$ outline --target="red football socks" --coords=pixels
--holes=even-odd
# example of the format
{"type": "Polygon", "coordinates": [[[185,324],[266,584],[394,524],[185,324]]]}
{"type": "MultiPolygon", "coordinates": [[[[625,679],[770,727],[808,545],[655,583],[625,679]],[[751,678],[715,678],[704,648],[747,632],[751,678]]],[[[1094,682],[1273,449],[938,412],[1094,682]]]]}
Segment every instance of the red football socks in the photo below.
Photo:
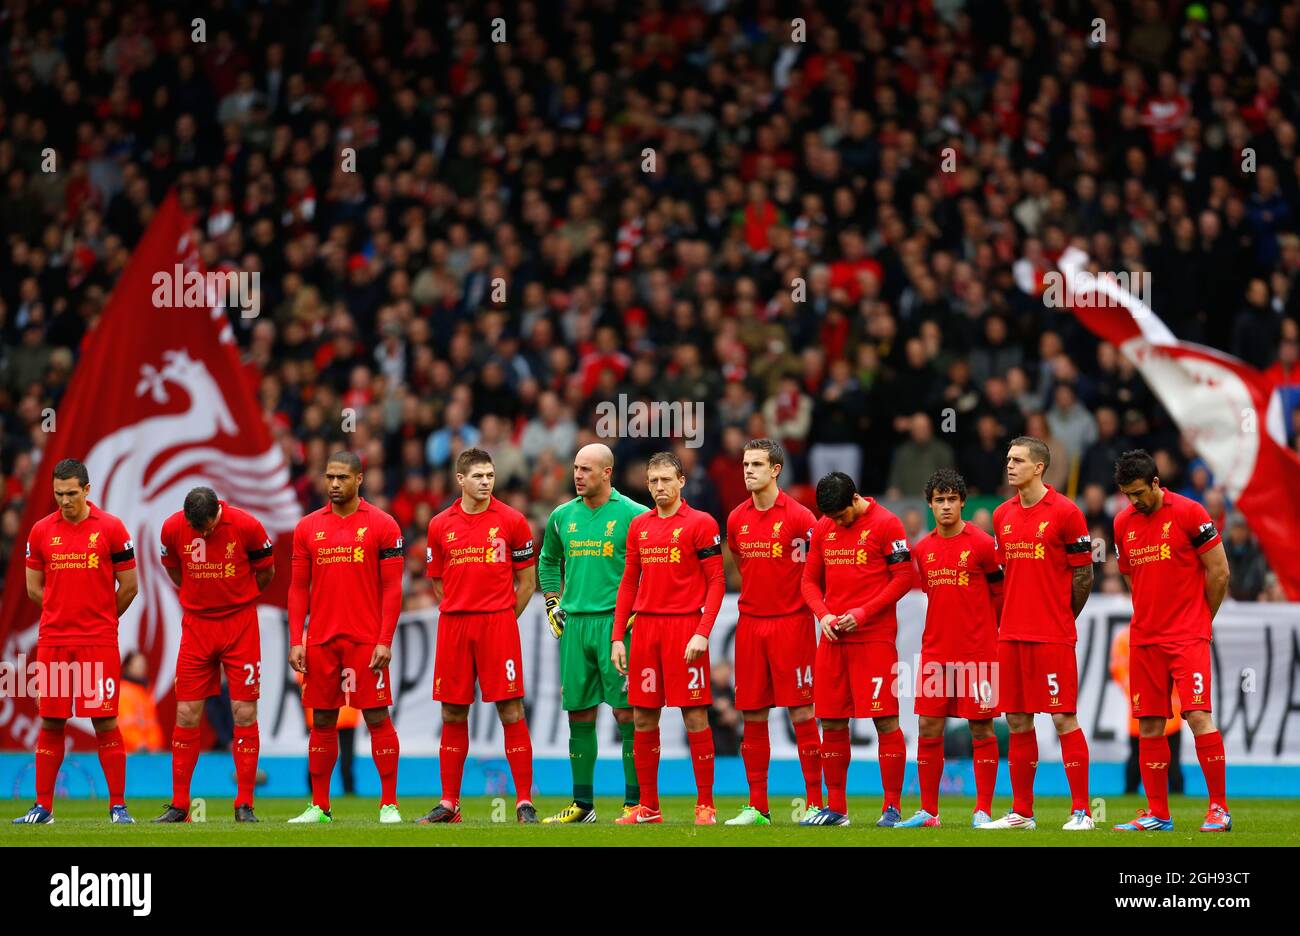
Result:
{"type": "Polygon", "coordinates": [[[1085,735],[1082,728],[1078,728],[1059,736],[1062,758],[1072,799],[1072,810],[1082,810],[1089,813],[1089,751],[1085,735]]]}
{"type": "MultiPolygon", "coordinates": [[[[191,782],[199,754],[200,734],[200,727],[185,728],[178,724],[173,728],[172,749],[172,764],[173,784],[172,805],[179,809],[188,811],[191,803],[191,782]]],[[[236,766],[238,770],[238,755],[236,755],[236,766]]]]}
{"type": "Polygon", "coordinates": [[[1228,808],[1226,797],[1226,757],[1223,741],[1219,730],[1195,737],[1196,750],[1203,772],[1210,802],[1228,808]]]}
{"type": "Polygon", "coordinates": [[[1171,753],[1167,736],[1162,735],[1158,737],[1140,737],[1139,742],[1140,775],[1147,797],[1149,810],[1158,818],[1169,820],[1168,781],[1171,753]]]}
{"type": "Polygon", "coordinates": [[[62,726],[56,730],[42,728],[38,734],[35,751],[36,802],[48,810],[53,810],[53,800],[57,777],[65,755],[65,743],[64,730],[62,726]]]}
{"type": "Polygon", "coordinates": [[[635,730],[634,735],[634,759],[640,794],[640,804],[651,810],[659,810],[659,801],[657,781],[660,756],[660,734],[659,727],[648,730],[635,730]]]}
{"type": "Polygon", "coordinates": [[[906,742],[900,727],[891,732],[878,734],[878,756],[884,796],[883,807],[893,806],[898,807],[901,801],[901,793],[904,779],[906,758],[906,742]]]}
{"type": "Polygon", "coordinates": [[[920,789],[921,808],[932,815],[937,816],[939,812],[938,804],[940,783],[944,768],[943,736],[937,737],[922,737],[918,738],[917,766],[920,789]]]}
{"type": "Polygon", "coordinates": [[[741,752],[750,792],[749,805],[765,814],[770,812],[768,793],[768,778],[770,759],[770,749],[769,726],[766,720],[745,721],[741,752]]]}
{"type": "Polygon", "coordinates": [[[823,771],[828,795],[827,805],[831,811],[847,815],[847,799],[846,792],[848,771],[851,753],[848,728],[842,729],[827,729],[823,731],[823,739],[820,747],[823,771]]]}
{"type": "Polygon", "coordinates": [[[383,722],[369,727],[372,757],[381,783],[381,805],[398,805],[396,792],[400,751],[398,736],[390,717],[386,717],[383,722]]]}
{"type": "Polygon", "coordinates": [[[237,795],[234,806],[244,805],[252,807],[254,803],[254,791],[260,747],[260,734],[258,724],[255,722],[248,726],[234,726],[232,751],[237,781],[237,795]]]}
{"type": "Polygon", "coordinates": [[[1032,730],[1026,732],[1010,734],[1008,758],[1013,797],[1012,811],[1026,818],[1033,816],[1034,782],[1038,758],[1038,748],[1036,732],[1032,730]]]}
{"type": "Polygon", "coordinates": [[[126,764],[124,744],[120,729],[115,728],[111,730],[96,733],[99,759],[103,770],[108,790],[110,806],[125,805],[125,772],[126,764]]]}
{"type": "Polygon", "coordinates": [[[714,806],[713,793],[715,757],[714,744],[711,729],[705,728],[698,731],[688,731],[687,734],[697,787],[697,804],[710,807],[714,806]]]}
{"type": "Polygon", "coordinates": [[[469,740],[468,721],[464,722],[443,722],[440,749],[440,769],[442,788],[441,803],[453,809],[459,803],[464,765],[468,754],[469,740]]]}
{"type": "Polygon", "coordinates": [[[992,805],[997,777],[999,762],[999,746],[995,737],[973,740],[973,756],[977,795],[976,810],[991,814],[992,805]]]}
{"type": "Polygon", "coordinates": [[[338,727],[324,728],[314,727],[310,730],[308,765],[312,788],[312,803],[327,812],[330,807],[330,788],[332,775],[338,756],[338,727]]]}
{"type": "Polygon", "coordinates": [[[533,772],[533,750],[530,735],[526,721],[522,720],[503,726],[505,752],[515,786],[517,804],[531,801],[531,795],[533,772]]]}
{"type": "Polygon", "coordinates": [[[794,725],[795,738],[806,788],[806,801],[808,807],[819,807],[823,806],[821,743],[816,718],[809,718],[794,725]]]}

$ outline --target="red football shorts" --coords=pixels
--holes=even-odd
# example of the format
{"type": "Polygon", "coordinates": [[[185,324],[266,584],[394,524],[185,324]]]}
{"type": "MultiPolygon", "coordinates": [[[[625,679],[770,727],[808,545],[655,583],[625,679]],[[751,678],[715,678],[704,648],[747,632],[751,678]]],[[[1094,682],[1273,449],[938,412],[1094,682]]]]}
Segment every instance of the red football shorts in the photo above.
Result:
{"type": "Polygon", "coordinates": [[[638,612],[633,626],[634,634],[628,656],[628,701],[631,706],[644,708],[681,707],[697,707],[711,704],[711,670],[708,650],[689,665],[685,659],[686,647],[699,626],[701,617],[699,613],[683,615],[663,615],[638,612]]]}
{"type": "Polygon", "coordinates": [[[1074,713],[1077,709],[1077,660],[1074,646],[1067,644],[1001,640],[998,649],[999,668],[998,705],[1004,713],[1074,713]]]}
{"type": "Polygon", "coordinates": [[[830,641],[823,636],[817,646],[815,667],[816,683],[814,694],[815,715],[819,718],[875,718],[897,716],[899,712],[897,676],[897,649],[895,644],[876,641],[858,642],[830,641]]]}
{"type": "Polygon", "coordinates": [[[972,720],[984,720],[996,717],[1001,712],[998,691],[1000,666],[995,658],[981,661],[954,661],[922,658],[916,677],[914,707],[916,716],[937,717],[954,717],[972,720]]]}
{"type": "Polygon", "coordinates": [[[386,707],[392,704],[391,688],[388,666],[376,674],[369,666],[376,643],[372,642],[362,643],[339,637],[317,644],[308,643],[306,650],[306,671],[303,687],[303,706],[310,709],[336,710],[346,706],[362,710],[386,707]]]}
{"type": "Polygon", "coordinates": [[[432,697],[435,701],[461,705],[473,704],[476,679],[484,702],[494,702],[520,698],[525,695],[519,625],[512,609],[491,612],[440,613],[437,625],[433,692],[432,697]]]}
{"type": "Polygon", "coordinates": [[[788,616],[762,617],[740,614],[735,641],[735,705],[739,711],[752,711],[774,706],[797,707],[811,704],[816,644],[815,623],[810,611],[788,616]]]}
{"type": "Polygon", "coordinates": [[[183,613],[182,634],[176,669],[176,697],[178,701],[196,701],[220,694],[220,670],[224,667],[232,701],[256,701],[260,695],[260,637],[256,607],[250,605],[222,619],[183,613]]]}
{"type": "Polygon", "coordinates": [[[1172,718],[1171,689],[1176,686],[1182,711],[1211,711],[1211,645],[1207,638],[1180,642],[1131,646],[1130,681],[1133,713],[1136,717],[1157,717],[1172,718]]]}
{"type": "Polygon", "coordinates": [[[41,646],[38,642],[37,655],[40,682],[35,687],[29,673],[28,685],[40,694],[38,705],[39,715],[45,718],[66,719],[74,716],[74,702],[77,717],[110,718],[118,715],[120,681],[120,653],[117,645],[71,646],[41,646]]]}

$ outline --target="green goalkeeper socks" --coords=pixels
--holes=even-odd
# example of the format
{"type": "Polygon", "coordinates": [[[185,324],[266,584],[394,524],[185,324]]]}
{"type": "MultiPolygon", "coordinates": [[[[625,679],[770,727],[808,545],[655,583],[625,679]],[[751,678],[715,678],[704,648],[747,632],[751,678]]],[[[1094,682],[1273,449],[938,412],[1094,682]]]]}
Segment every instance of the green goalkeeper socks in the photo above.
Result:
{"type": "Polygon", "coordinates": [[[579,805],[589,809],[594,805],[594,776],[597,751],[596,722],[570,722],[570,739],[569,744],[571,767],[573,778],[574,801],[579,805]]]}
{"type": "Polygon", "coordinates": [[[638,782],[633,754],[634,732],[634,724],[629,720],[627,723],[620,723],[619,728],[622,739],[622,758],[625,776],[626,791],[625,796],[625,805],[636,805],[640,800],[638,782]]]}

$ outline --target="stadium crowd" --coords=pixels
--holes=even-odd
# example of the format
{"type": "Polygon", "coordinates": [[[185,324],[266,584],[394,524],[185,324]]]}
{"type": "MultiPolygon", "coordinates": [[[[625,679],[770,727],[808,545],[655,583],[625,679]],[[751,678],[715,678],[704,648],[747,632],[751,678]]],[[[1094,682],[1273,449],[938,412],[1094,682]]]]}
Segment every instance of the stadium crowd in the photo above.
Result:
{"type": "MultiPolygon", "coordinates": [[[[1011,4],[1000,0],[677,0],[449,3],[397,0],[180,4],[150,0],[0,5],[0,562],[10,561],[24,498],[43,491],[41,411],[56,406],[118,274],[158,203],[174,185],[202,229],[207,268],[261,271],[262,315],[233,319],[248,379],[289,462],[304,511],[319,506],[325,454],[347,446],[365,457],[365,496],[399,518],[418,574],[426,521],[454,496],[449,467],[460,448],[478,444],[495,456],[499,494],[540,526],[554,504],[573,495],[568,458],[595,434],[597,404],[625,399],[703,406],[700,439],[613,437],[620,490],[646,500],[639,458],[671,444],[688,469],[687,501],[722,519],[745,495],[738,462],[746,438],[772,436],[790,453],[782,482],[807,504],[817,476],[837,468],[902,510],[915,539],[928,524],[920,493],[932,469],[956,465],[976,495],[1005,496],[1005,443],[1023,432],[1049,441],[1049,483],[1079,499],[1096,537],[1111,541],[1114,457],[1138,445],[1155,452],[1164,484],[1201,501],[1226,531],[1236,599],[1282,599],[1249,529],[1128,361],[1040,297],[1054,258],[1077,237],[1104,268],[1151,272],[1154,307],[1176,334],[1240,355],[1282,388],[1292,443],[1300,447],[1300,62],[1300,2],[1011,4]]],[[[1112,558],[1095,580],[1101,591],[1125,588],[1112,558]]],[[[432,600],[414,573],[407,601],[432,600]]]]}

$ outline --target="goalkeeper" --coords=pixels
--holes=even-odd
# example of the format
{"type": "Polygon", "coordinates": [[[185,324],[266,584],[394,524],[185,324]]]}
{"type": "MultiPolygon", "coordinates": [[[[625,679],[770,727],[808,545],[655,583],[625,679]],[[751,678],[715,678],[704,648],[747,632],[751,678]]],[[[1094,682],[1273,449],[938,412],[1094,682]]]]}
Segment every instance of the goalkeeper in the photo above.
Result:
{"type": "Polygon", "coordinates": [[[616,671],[610,656],[614,610],[625,561],[626,541],[630,520],[648,508],[620,494],[612,485],[613,455],[608,446],[597,443],[584,446],[575,456],[573,470],[576,498],[555,508],[547,521],[538,568],[539,586],[545,597],[547,616],[553,635],[559,639],[562,706],[568,713],[574,803],[543,822],[550,823],[596,822],[593,788],[597,750],[596,721],[600,702],[610,704],[622,738],[622,759],[626,785],[624,814],[640,801],[633,756],[632,710],[627,700],[627,678],[616,671]]]}

